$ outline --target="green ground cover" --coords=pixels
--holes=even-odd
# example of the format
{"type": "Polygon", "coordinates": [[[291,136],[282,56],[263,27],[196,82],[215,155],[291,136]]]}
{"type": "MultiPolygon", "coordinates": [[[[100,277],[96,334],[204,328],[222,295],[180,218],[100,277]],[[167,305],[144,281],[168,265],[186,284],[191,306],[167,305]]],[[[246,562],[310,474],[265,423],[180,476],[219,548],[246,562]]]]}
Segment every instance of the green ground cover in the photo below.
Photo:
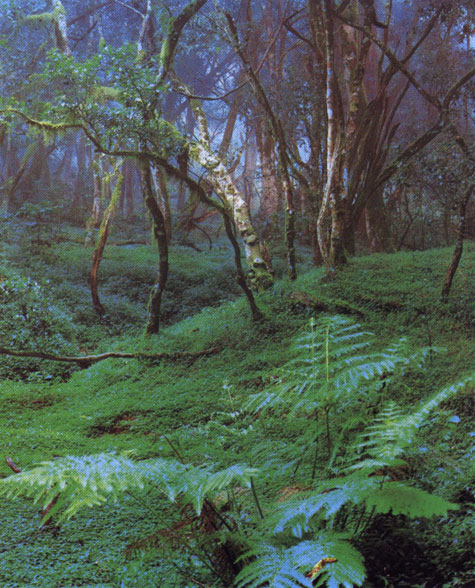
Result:
{"type": "MultiPolygon", "coordinates": [[[[380,411],[383,401],[395,401],[408,410],[440,389],[467,376],[475,364],[473,337],[475,301],[475,246],[467,245],[448,305],[438,302],[442,278],[452,253],[447,249],[356,258],[332,282],[325,282],[323,270],[307,268],[294,284],[282,278],[258,300],[266,319],[254,324],[235,284],[229,253],[224,247],[200,253],[184,247],[173,247],[170,283],[164,303],[165,327],[158,338],[143,339],[144,307],[155,272],[156,252],[149,246],[109,247],[100,270],[100,291],[109,316],[103,322],[95,317],[90,307],[86,281],[91,252],[76,244],[49,247],[46,255],[23,257],[20,249],[8,251],[1,274],[9,284],[14,276],[27,275],[39,281],[44,303],[54,303],[50,328],[64,335],[73,349],[155,352],[196,351],[217,346],[220,352],[192,361],[109,360],[59,375],[38,362],[26,378],[19,359],[8,365],[13,379],[4,378],[0,387],[0,426],[3,452],[25,470],[42,461],[111,451],[134,450],[135,459],[182,457],[190,465],[223,468],[238,462],[268,469],[269,476],[256,479],[256,488],[264,511],[285,488],[305,486],[311,477],[336,475],[337,462],[346,456],[344,429],[355,435],[380,411]],[[313,426],[305,412],[241,410],[252,395],[272,390],[296,357],[299,336],[308,331],[309,319],[322,317],[294,293],[303,292],[324,303],[329,313],[351,318],[376,335],[375,349],[381,350],[403,336],[408,354],[429,346],[424,371],[408,366],[399,377],[373,385],[372,393],[354,402],[347,399],[331,408],[330,441],[336,456],[333,467],[328,465],[327,432],[323,424],[315,446],[299,460],[295,454],[301,432],[313,426]],[[64,315],[67,319],[58,325],[53,318],[64,315]],[[349,416],[356,419],[349,429],[349,416]]],[[[99,508],[82,510],[75,518],[40,530],[39,506],[23,500],[2,500],[3,523],[0,535],[0,585],[6,588],[33,586],[52,588],[80,586],[122,588],[213,586],[209,577],[198,584],[203,565],[193,556],[159,550],[125,558],[126,546],[155,530],[175,523],[179,515],[162,495],[139,496],[132,492],[99,508]]],[[[415,485],[460,505],[443,519],[408,519],[403,516],[379,516],[354,542],[364,555],[369,578],[363,586],[469,586],[474,582],[471,543],[475,538],[470,523],[473,510],[473,387],[469,383],[432,413],[407,452],[409,471],[403,475],[415,485]]],[[[23,341],[35,346],[34,323],[24,325],[23,341]]],[[[0,466],[3,477],[11,473],[5,464],[0,466]]],[[[309,447],[316,433],[307,433],[309,447]]]]}

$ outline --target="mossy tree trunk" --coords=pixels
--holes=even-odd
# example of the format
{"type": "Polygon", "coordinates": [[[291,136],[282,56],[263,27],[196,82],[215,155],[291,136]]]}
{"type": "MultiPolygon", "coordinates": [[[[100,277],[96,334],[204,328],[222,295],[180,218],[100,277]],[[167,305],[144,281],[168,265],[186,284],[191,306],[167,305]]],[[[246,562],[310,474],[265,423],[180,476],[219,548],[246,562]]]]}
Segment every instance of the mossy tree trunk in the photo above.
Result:
{"type": "Polygon", "coordinates": [[[206,117],[198,100],[192,99],[191,104],[198,123],[200,140],[190,147],[190,154],[193,159],[208,171],[208,180],[219,198],[228,209],[232,211],[234,221],[245,246],[246,258],[249,270],[247,278],[252,288],[258,291],[263,291],[273,284],[273,275],[268,263],[259,238],[252,224],[248,204],[234,183],[233,179],[222,161],[213,151],[211,147],[206,117]]]}
{"type": "Polygon", "coordinates": [[[170,196],[166,175],[164,171],[158,166],[154,169],[153,180],[154,186],[157,199],[165,221],[166,232],[168,243],[171,239],[172,229],[172,220],[170,196]]]}
{"type": "Polygon", "coordinates": [[[287,144],[281,120],[277,117],[260,80],[253,68],[249,58],[243,49],[243,45],[240,41],[236,25],[231,14],[226,12],[227,22],[235,50],[242,62],[254,93],[265,114],[269,132],[274,140],[276,145],[281,188],[285,205],[285,217],[284,236],[287,254],[287,271],[290,279],[295,280],[297,275],[296,268],[295,237],[295,211],[293,187],[289,171],[290,165],[287,144]]]}
{"type": "Polygon", "coordinates": [[[165,288],[168,276],[169,265],[168,252],[168,244],[165,218],[161,210],[154,192],[153,187],[151,166],[149,162],[141,162],[141,177],[142,189],[145,203],[153,221],[153,230],[158,249],[159,257],[159,265],[158,274],[156,282],[152,288],[149,298],[147,320],[145,331],[147,335],[157,334],[159,331],[161,302],[163,292],[165,288]]]}
{"type": "Polygon", "coordinates": [[[117,207],[122,189],[123,177],[121,173],[118,178],[110,199],[109,203],[104,213],[99,232],[97,243],[92,256],[92,265],[90,273],[89,281],[93,306],[96,312],[101,316],[105,314],[105,310],[100,300],[98,289],[98,272],[104,249],[107,241],[109,228],[112,217],[117,207]]]}

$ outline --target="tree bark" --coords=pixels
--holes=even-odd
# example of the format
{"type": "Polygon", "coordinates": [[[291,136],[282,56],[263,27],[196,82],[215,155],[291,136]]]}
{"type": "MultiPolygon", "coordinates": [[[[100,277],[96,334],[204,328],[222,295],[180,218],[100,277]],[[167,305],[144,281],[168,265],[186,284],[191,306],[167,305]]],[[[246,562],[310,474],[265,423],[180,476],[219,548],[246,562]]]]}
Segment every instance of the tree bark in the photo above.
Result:
{"type": "Polygon", "coordinates": [[[122,188],[123,176],[119,175],[112,195],[108,206],[104,213],[104,215],[99,232],[99,236],[97,245],[93,253],[92,260],[92,265],[89,280],[92,300],[95,311],[101,316],[105,315],[105,310],[100,300],[98,292],[98,271],[99,267],[107,240],[109,227],[112,216],[116,208],[122,188]]]}
{"type": "Polygon", "coordinates": [[[159,254],[159,267],[157,280],[152,289],[149,297],[147,321],[145,332],[148,336],[159,332],[161,303],[162,295],[166,285],[168,274],[169,265],[168,256],[168,243],[167,239],[165,218],[159,206],[153,190],[151,165],[147,162],[142,162],[141,175],[142,189],[145,202],[153,221],[153,228],[154,236],[156,240],[159,254]]]}
{"type": "Polygon", "coordinates": [[[284,131],[281,120],[276,116],[258,76],[254,70],[248,57],[244,52],[240,42],[236,26],[230,13],[225,13],[235,49],[243,64],[257,100],[265,113],[271,134],[276,143],[281,183],[285,204],[285,225],[284,232],[287,255],[287,269],[289,278],[294,281],[297,275],[296,268],[295,239],[295,212],[293,188],[289,172],[290,164],[284,131]]]}
{"type": "Polygon", "coordinates": [[[115,351],[102,353],[97,355],[77,356],[60,356],[47,353],[32,351],[18,351],[0,347],[0,355],[10,355],[14,357],[20,357],[41,359],[49,361],[55,361],[67,363],[74,363],[83,368],[87,368],[96,363],[110,358],[127,359],[139,359],[154,361],[163,359],[173,361],[182,359],[187,360],[191,360],[206,356],[217,354],[221,350],[218,346],[195,352],[187,352],[139,353],[115,351]]]}
{"type": "Polygon", "coordinates": [[[167,183],[167,179],[164,171],[157,166],[153,175],[153,180],[156,196],[164,219],[167,239],[169,243],[171,239],[172,229],[172,220],[170,196],[167,183]]]}
{"type": "Polygon", "coordinates": [[[464,237],[466,229],[466,212],[469,200],[474,189],[474,185],[472,183],[467,189],[460,202],[460,223],[458,231],[456,245],[454,250],[449,268],[447,270],[441,293],[441,299],[443,302],[447,302],[454,277],[462,255],[464,237]]]}
{"type": "Polygon", "coordinates": [[[260,240],[252,224],[248,205],[240,192],[235,185],[231,175],[217,155],[212,152],[206,118],[198,100],[192,99],[191,104],[198,123],[200,140],[192,145],[190,149],[190,155],[209,172],[208,179],[220,199],[233,213],[234,220],[245,246],[246,256],[249,272],[247,277],[251,287],[258,291],[265,290],[273,284],[273,277],[265,257],[260,240]]]}

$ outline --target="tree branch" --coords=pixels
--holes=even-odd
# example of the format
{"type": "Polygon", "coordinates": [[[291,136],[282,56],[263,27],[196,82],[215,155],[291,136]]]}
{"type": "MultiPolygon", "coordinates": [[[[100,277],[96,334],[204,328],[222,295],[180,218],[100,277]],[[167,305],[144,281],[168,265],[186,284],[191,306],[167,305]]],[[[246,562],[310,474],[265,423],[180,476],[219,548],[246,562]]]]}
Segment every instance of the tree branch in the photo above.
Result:
{"type": "Polygon", "coordinates": [[[385,54],[392,66],[401,72],[411,83],[414,87],[427,101],[435,106],[440,110],[443,106],[438,99],[423,88],[404,64],[405,60],[401,61],[391,50],[387,48],[383,42],[366,27],[357,24],[352,22],[338,14],[338,18],[347,25],[361,32],[377,46],[385,54]]]}
{"type": "Polygon", "coordinates": [[[98,355],[76,356],[64,356],[41,352],[31,351],[18,351],[2,347],[0,347],[0,355],[8,355],[16,357],[30,358],[69,363],[75,363],[81,367],[85,368],[89,367],[93,364],[111,358],[147,360],[155,361],[164,359],[168,361],[187,360],[195,360],[201,357],[215,355],[222,350],[218,347],[213,347],[197,352],[172,352],[152,353],[106,352],[98,355]]]}

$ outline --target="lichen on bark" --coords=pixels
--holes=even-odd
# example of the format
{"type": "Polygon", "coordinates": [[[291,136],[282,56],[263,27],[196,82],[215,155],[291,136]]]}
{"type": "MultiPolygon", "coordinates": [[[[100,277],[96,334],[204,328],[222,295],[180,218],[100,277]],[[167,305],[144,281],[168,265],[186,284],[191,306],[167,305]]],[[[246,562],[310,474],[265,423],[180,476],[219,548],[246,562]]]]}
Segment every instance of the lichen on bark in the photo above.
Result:
{"type": "Polygon", "coordinates": [[[246,258],[249,271],[247,279],[252,288],[258,291],[262,291],[272,286],[274,280],[271,269],[265,259],[260,240],[252,224],[248,204],[234,183],[232,177],[219,157],[213,152],[211,148],[206,118],[201,106],[197,100],[190,100],[197,122],[201,139],[190,146],[190,156],[198,163],[208,171],[208,179],[221,202],[231,211],[234,221],[245,247],[246,258]]]}

